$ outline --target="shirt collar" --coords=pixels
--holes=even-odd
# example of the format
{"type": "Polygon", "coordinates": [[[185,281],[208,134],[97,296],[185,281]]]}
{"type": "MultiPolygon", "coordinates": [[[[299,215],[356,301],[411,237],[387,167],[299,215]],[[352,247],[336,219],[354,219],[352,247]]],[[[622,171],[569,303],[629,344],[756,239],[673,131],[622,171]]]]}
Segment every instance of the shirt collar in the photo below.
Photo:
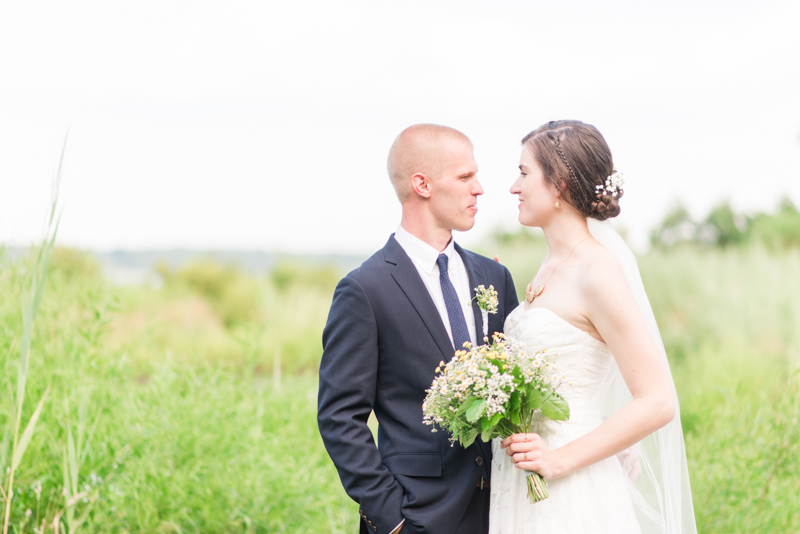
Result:
{"type": "MultiPolygon", "coordinates": [[[[429,275],[433,273],[434,269],[438,270],[437,259],[440,253],[433,247],[413,235],[407,231],[399,224],[395,234],[395,238],[413,262],[427,274],[429,275]]],[[[456,253],[454,246],[454,240],[452,238],[442,253],[448,256],[448,271],[453,258],[456,253]]]]}

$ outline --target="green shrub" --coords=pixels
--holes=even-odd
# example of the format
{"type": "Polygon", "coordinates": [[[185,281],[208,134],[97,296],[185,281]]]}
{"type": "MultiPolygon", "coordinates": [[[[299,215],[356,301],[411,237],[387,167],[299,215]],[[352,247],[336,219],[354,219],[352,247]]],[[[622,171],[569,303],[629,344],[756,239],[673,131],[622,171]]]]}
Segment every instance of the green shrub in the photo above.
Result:
{"type": "Polygon", "coordinates": [[[69,280],[84,279],[97,279],[101,274],[101,270],[100,265],[91,252],[61,246],[57,246],[53,248],[50,264],[50,272],[55,276],[61,276],[69,280]]]}
{"type": "Polygon", "coordinates": [[[669,211],[660,225],[650,233],[650,241],[653,248],[665,249],[677,246],[694,246],[722,248],[732,246],[762,246],[772,251],[777,251],[800,248],[800,213],[788,197],[783,197],[775,214],[760,213],[750,216],[735,212],[728,201],[716,205],[704,220],[698,223],[694,221],[684,206],[679,204],[669,211]]]}
{"type": "Polygon", "coordinates": [[[299,262],[281,261],[273,269],[270,274],[270,279],[277,290],[283,293],[292,287],[303,287],[331,293],[342,276],[341,272],[333,265],[311,266],[299,262]]]}
{"type": "Polygon", "coordinates": [[[163,263],[156,268],[169,289],[187,289],[206,298],[227,327],[257,321],[262,315],[262,292],[258,281],[233,264],[224,265],[212,259],[190,262],[173,272],[163,263]]]}
{"type": "Polygon", "coordinates": [[[770,250],[777,251],[793,248],[800,249],[800,212],[788,198],[784,198],[780,203],[777,213],[773,215],[761,214],[756,215],[752,221],[751,240],[762,243],[770,250]]]}

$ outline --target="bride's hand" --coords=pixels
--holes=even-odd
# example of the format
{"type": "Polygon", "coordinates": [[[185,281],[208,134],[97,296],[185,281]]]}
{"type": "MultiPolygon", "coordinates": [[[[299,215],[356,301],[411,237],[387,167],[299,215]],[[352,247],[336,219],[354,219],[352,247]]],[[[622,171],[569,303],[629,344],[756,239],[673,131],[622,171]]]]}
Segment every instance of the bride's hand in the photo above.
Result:
{"type": "Polygon", "coordinates": [[[557,478],[562,475],[558,451],[549,449],[539,435],[535,433],[515,434],[503,440],[501,446],[511,458],[516,467],[528,471],[534,471],[547,480],[557,478]]]}

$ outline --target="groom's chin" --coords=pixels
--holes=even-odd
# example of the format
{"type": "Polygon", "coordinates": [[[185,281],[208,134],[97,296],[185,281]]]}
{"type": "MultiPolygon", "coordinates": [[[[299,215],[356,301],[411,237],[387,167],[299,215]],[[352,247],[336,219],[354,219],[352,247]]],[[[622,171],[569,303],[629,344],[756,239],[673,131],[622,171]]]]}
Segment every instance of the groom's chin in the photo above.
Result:
{"type": "Polygon", "coordinates": [[[473,217],[460,223],[458,227],[453,228],[453,230],[461,232],[465,232],[473,228],[475,224],[475,218],[473,217]]]}

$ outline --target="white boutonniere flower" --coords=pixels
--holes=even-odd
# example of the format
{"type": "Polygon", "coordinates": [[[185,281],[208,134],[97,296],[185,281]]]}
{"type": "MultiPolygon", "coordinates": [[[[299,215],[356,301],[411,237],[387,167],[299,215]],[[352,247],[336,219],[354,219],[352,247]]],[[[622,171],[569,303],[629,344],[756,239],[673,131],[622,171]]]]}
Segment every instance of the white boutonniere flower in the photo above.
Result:
{"type": "Polygon", "coordinates": [[[496,314],[498,310],[498,294],[491,284],[488,289],[483,285],[479,285],[475,290],[476,293],[475,298],[481,311],[483,326],[483,332],[484,340],[487,341],[488,331],[488,313],[496,314]]]}

